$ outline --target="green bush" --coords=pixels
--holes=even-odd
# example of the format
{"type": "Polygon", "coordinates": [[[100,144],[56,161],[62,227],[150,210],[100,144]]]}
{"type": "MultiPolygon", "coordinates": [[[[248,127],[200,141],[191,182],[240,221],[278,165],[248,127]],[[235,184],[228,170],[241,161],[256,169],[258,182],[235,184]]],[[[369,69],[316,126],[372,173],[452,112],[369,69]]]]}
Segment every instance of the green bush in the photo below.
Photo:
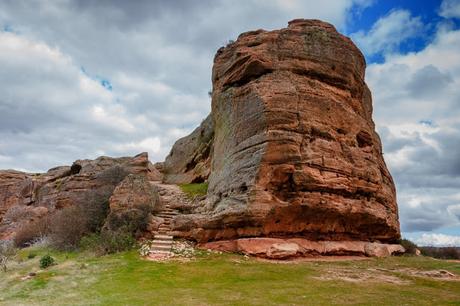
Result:
{"type": "Polygon", "coordinates": [[[118,231],[120,229],[131,234],[135,234],[142,231],[146,229],[149,221],[149,217],[152,210],[151,205],[139,205],[128,210],[127,208],[125,211],[111,213],[108,217],[106,223],[105,230],[112,231],[118,231]]]}
{"type": "Polygon", "coordinates": [[[82,237],[91,233],[96,233],[100,231],[109,211],[109,198],[114,188],[109,186],[108,188],[101,188],[97,190],[92,190],[85,193],[82,197],[78,204],[73,206],[64,208],[55,213],[51,220],[50,231],[51,245],[58,250],[72,250],[78,248],[82,237]]]}
{"type": "Polygon", "coordinates": [[[94,233],[86,236],[81,239],[80,247],[84,250],[91,251],[98,255],[104,255],[129,250],[134,248],[137,246],[137,242],[129,231],[125,228],[121,228],[114,231],[108,230],[104,230],[100,233],[94,233]]]}
{"type": "Polygon", "coordinates": [[[54,258],[49,255],[43,255],[45,256],[41,257],[39,262],[40,266],[41,269],[45,269],[55,264],[55,262],[54,258]]]}

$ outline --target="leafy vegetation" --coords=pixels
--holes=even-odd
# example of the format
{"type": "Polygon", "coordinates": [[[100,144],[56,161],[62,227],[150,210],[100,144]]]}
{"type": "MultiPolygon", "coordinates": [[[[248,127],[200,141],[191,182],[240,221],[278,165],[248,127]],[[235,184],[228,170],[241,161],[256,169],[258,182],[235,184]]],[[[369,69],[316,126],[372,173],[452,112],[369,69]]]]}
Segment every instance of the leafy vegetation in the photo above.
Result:
{"type": "Polygon", "coordinates": [[[137,251],[132,251],[97,257],[83,253],[51,251],[47,249],[24,249],[18,254],[18,258],[0,278],[0,305],[54,305],[59,295],[59,304],[78,305],[309,305],[359,304],[364,305],[452,305],[460,303],[460,282],[412,275],[406,271],[426,271],[442,269],[460,275],[460,264],[423,257],[406,256],[381,259],[374,258],[356,261],[272,263],[236,255],[199,252],[193,261],[174,260],[165,262],[152,262],[139,258],[137,251]],[[49,253],[60,263],[42,271],[37,271],[38,258],[49,253]],[[350,271],[347,279],[328,279],[339,271],[350,271]],[[381,277],[362,280],[359,276],[365,273],[381,277]],[[37,258],[27,260],[27,255],[32,252],[37,253],[37,258]],[[26,275],[35,271],[35,276],[25,280],[20,279],[26,275]]]}
{"type": "Polygon", "coordinates": [[[422,255],[440,259],[460,259],[460,247],[434,247],[418,246],[412,241],[405,239],[401,239],[400,243],[406,250],[405,254],[415,255],[418,249],[422,255]]]}
{"type": "Polygon", "coordinates": [[[423,255],[428,256],[435,258],[446,259],[460,259],[460,247],[420,247],[420,250],[423,255]]]}
{"type": "Polygon", "coordinates": [[[399,243],[404,247],[406,251],[405,253],[408,254],[415,255],[416,253],[417,248],[418,248],[416,244],[413,242],[407,239],[401,239],[399,243]]]}
{"type": "Polygon", "coordinates": [[[199,183],[183,184],[179,185],[182,190],[189,198],[193,198],[206,195],[207,193],[208,188],[208,184],[209,183],[205,182],[203,183],[199,183]]]}
{"type": "Polygon", "coordinates": [[[55,259],[48,254],[40,258],[39,265],[41,269],[45,269],[55,264],[55,259]]]}

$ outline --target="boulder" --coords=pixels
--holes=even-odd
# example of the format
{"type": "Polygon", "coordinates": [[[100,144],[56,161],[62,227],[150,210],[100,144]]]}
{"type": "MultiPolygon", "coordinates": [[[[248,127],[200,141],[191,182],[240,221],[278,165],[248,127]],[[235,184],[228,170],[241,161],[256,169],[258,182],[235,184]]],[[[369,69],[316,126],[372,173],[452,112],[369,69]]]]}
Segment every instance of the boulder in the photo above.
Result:
{"type": "Polygon", "coordinates": [[[253,256],[272,259],[285,259],[294,257],[327,256],[339,256],[346,255],[376,257],[385,257],[404,252],[404,248],[398,244],[385,244],[373,242],[361,241],[313,241],[302,238],[268,238],[261,237],[257,238],[242,238],[234,240],[217,241],[197,244],[200,249],[208,249],[229,252],[239,252],[253,256]]]}
{"type": "MultiPolygon", "coordinates": [[[[208,197],[205,211],[191,215],[178,217],[173,223],[182,236],[203,242],[248,237],[299,237],[311,240],[396,242],[400,237],[400,231],[394,183],[383,159],[381,143],[373,122],[371,94],[364,81],[365,65],[364,56],[350,39],[338,33],[332,25],[316,20],[292,20],[287,28],[271,31],[258,30],[241,34],[236,41],[218,50],[214,60],[212,79],[213,87],[211,116],[213,131],[208,197]]],[[[188,173],[184,156],[194,156],[185,144],[196,138],[200,127],[190,136],[183,139],[165,163],[165,169],[181,169],[180,174],[188,173]],[[173,162],[177,151],[181,162],[173,162]]],[[[190,169],[197,164],[192,161],[190,169]]]]}
{"type": "Polygon", "coordinates": [[[162,171],[164,175],[163,180],[166,183],[173,184],[196,183],[200,183],[207,180],[210,172],[210,159],[214,130],[212,117],[208,116],[191,134],[176,141],[165,161],[161,166],[162,171]]]}
{"type": "Polygon", "coordinates": [[[148,164],[147,170],[148,168],[147,177],[150,181],[162,181],[163,177],[162,173],[150,162],[148,164]]]}
{"type": "Polygon", "coordinates": [[[268,258],[279,259],[283,259],[287,258],[294,257],[299,253],[300,249],[299,245],[295,243],[276,243],[271,245],[268,249],[266,254],[268,258]]]}
{"type": "Polygon", "coordinates": [[[149,224],[156,220],[151,220],[151,213],[160,209],[160,201],[158,193],[156,189],[148,180],[145,175],[138,175],[130,174],[116,187],[109,201],[110,211],[104,226],[105,229],[115,230],[123,226],[126,226],[135,230],[141,227],[147,228],[149,224]]]}

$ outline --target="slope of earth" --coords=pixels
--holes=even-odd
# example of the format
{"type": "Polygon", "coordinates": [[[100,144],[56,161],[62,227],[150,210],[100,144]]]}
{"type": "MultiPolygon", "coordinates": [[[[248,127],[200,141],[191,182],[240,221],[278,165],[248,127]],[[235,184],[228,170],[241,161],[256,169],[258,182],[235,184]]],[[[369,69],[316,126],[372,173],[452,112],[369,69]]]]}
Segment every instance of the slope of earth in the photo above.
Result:
{"type": "Polygon", "coordinates": [[[0,305],[48,305],[52,304],[69,305],[257,305],[304,305],[308,304],[323,305],[341,304],[380,305],[451,305],[460,303],[460,264],[420,257],[398,257],[352,261],[276,262],[264,262],[254,259],[248,259],[243,256],[202,252],[193,259],[161,262],[151,262],[140,259],[136,251],[100,257],[94,257],[80,253],[49,253],[57,259],[57,264],[43,271],[38,269],[38,259],[50,250],[24,249],[20,256],[21,263],[13,262],[8,272],[0,274],[0,305]],[[30,272],[37,272],[36,276],[29,279],[21,279],[30,272]],[[31,260],[26,257],[33,251],[37,256],[31,260]]]}

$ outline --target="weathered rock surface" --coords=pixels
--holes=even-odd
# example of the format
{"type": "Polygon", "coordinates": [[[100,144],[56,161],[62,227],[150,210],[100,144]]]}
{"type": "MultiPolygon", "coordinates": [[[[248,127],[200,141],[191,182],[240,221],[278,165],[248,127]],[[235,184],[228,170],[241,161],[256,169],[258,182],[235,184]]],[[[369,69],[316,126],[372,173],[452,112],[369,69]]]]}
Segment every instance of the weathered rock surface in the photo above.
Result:
{"type": "Polygon", "coordinates": [[[191,134],[178,140],[174,145],[162,166],[162,171],[164,175],[163,182],[170,184],[195,183],[205,182],[208,178],[210,173],[210,158],[212,146],[212,141],[214,133],[213,121],[210,115],[191,134]]]}
{"type": "Polygon", "coordinates": [[[386,244],[361,241],[313,241],[301,238],[288,238],[284,239],[278,238],[265,238],[243,238],[235,240],[217,241],[199,244],[198,247],[204,249],[209,249],[227,252],[240,252],[248,255],[273,259],[283,259],[304,256],[319,256],[342,255],[369,256],[370,257],[386,257],[395,254],[402,254],[406,251],[400,244],[386,244]]]}
{"type": "Polygon", "coordinates": [[[8,170],[0,172],[0,239],[9,238],[22,223],[42,217],[47,214],[67,206],[78,205],[89,198],[100,197],[108,198],[119,183],[129,174],[134,174],[148,177],[152,174],[147,153],[142,153],[134,157],[124,157],[120,158],[100,157],[94,160],[77,160],[72,165],[53,168],[46,173],[40,174],[31,174],[8,170]]]}
{"type": "MultiPolygon", "coordinates": [[[[400,233],[394,183],[383,159],[381,143],[373,124],[371,94],[364,81],[365,63],[363,55],[350,39],[338,33],[332,25],[316,20],[295,20],[290,22],[288,28],[272,31],[259,30],[241,34],[237,41],[219,49],[214,60],[213,75],[212,117],[214,129],[211,173],[209,179],[208,199],[201,213],[179,216],[174,221],[175,230],[183,236],[202,241],[233,239],[240,237],[298,237],[314,241],[322,240],[337,241],[377,241],[391,243],[400,238],[400,233]]],[[[185,160],[183,156],[192,156],[201,126],[192,135],[181,140],[165,164],[166,169],[178,169],[168,173],[188,173],[186,165],[196,166],[195,157],[185,160]],[[174,161],[176,151],[182,163],[174,161]]]]}
{"type": "Polygon", "coordinates": [[[146,216],[146,227],[152,213],[160,208],[160,201],[158,193],[155,187],[151,184],[145,175],[136,175],[130,174],[116,187],[109,201],[110,211],[105,224],[105,227],[112,230],[115,230],[123,226],[132,226],[128,223],[132,220],[137,220],[146,216]]]}

